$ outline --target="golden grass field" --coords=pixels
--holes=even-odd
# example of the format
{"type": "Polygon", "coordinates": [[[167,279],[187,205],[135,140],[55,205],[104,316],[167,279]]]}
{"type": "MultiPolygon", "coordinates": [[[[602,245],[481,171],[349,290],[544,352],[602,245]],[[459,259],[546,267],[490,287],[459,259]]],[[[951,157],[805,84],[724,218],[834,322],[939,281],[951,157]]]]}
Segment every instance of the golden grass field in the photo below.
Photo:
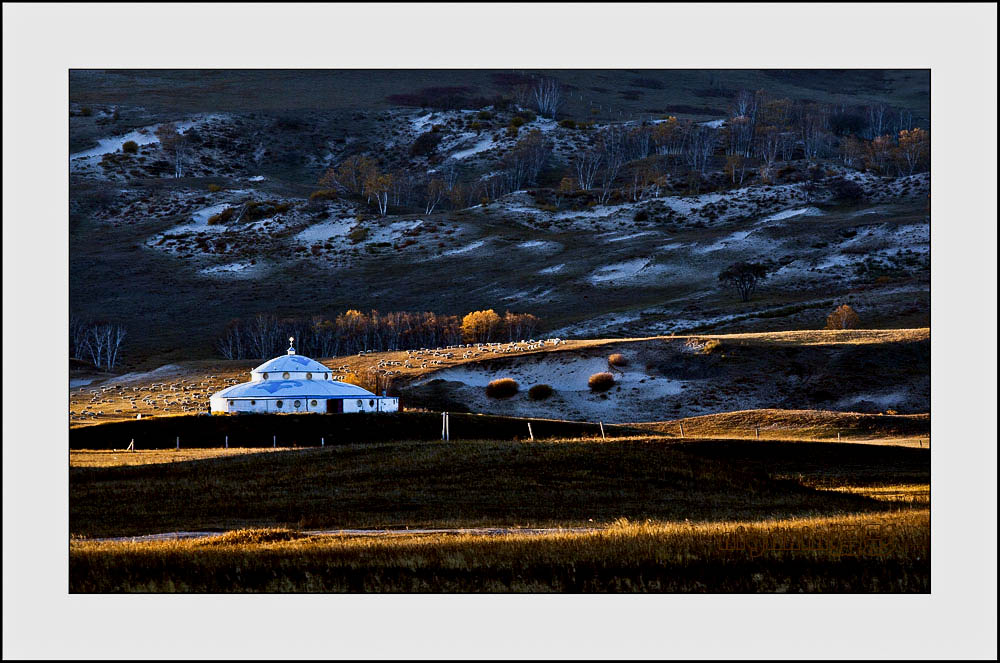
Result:
{"type": "Polygon", "coordinates": [[[539,442],[476,441],[370,443],[315,449],[108,451],[73,451],[70,457],[70,590],[74,592],[488,591],[929,592],[929,450],[878,445],[734,440],[676,440],[659,437],[630,437],[604,441],[579,437],[539,442]],[[216,530],[220,535],[198,540],[98,541],[95,537],[126,537],[165,532],[216,530]],[[512,528],[498,535],[471,532],[408,534],[405,528],[512,528]],[[305,530],[388,528],[392,533],[360,536],[307,534],[305,530]],[[592,531],[524,533],[517,528],[585,528],[592,531]],[[857,547],[873,536],[879,541],[875,548],[857,547]]]}
{"type": "Polygon", "coordinates": [[[70,589],[74,592],[848,592],[929,592],[930,527],[927,509],[912,509],[884,514],[701,524],[615,522],[600,531],[582,533],[508,534],[493,536],[462,534],[401,535],[389,537],[303,535],[287,530],[241,530],[206,539],[139,543],[72,541],[70,552],[70,589]]]}

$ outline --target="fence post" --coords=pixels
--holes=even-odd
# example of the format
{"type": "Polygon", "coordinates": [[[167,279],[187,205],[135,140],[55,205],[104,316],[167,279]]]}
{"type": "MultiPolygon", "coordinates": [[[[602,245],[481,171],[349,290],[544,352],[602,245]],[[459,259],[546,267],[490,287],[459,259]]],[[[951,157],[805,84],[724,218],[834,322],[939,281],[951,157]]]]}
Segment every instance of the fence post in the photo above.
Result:
{"type": "Polygon", "coordinates": [[[534,441],[534,438],[532,430],[531,423],[529,422],[527,423],[529,434],[529,438],[530,436],[531,441],[534,441]]]}
{"type": "Polygon", "coordinates": [[[445,440],[446,422],[447,413],[446,412],[442,412],[442,423],[441,438],[443,442],[445,440]]]}
{"type": "Polygon", "coordinates": [[[321,447],[325,447],[325,437],[321,437],[321,447]]]}
{"type": "Polygon", "coordinates": [[[605,433],[603,425],[603,422],[599,422],[600,429],[602,437],[602,440],[606,440],[605,433]]]}
{"type": "Polygon", "coordinates": [[[180,446],[179,441],[179,436],[177,436],[176,439],[176,450],[179,450],[180,446]]]}
{"type": "Polygon", "coordinates": [[[837,433],[837,439],[839,443],[841,440],[841,434],[839,430],[837,433]]]}
{"type": "Polygon", "coordinates": [[[450,442],[450,413],[446,412],[445,415],[445,420],[446,440],[450,442]]]}
{"type": "Polygon", "coordinates": [[[228,435],[226,435],[225,438],[225,448],[227,449],[229,448],[228,441],[228,435]]]}
{"type": "Polygon", "coordinates": [[[273,448],[276,448],[276,435],[274,435],[273,438],[273,448]]]}
{"type": "Polygon", "coordinates": [[[130,441],[130,444],[128,448],[127,447],[127,451],[131,451],[134,452],[134,439],[133,437],[130,441]]]}
{"type": "Polygon", "coordinates": [[[680,433],[682,438],[686,437],[685,436],[683,422],[679,422],[680,428],[680,433]]]}
{"type": "Polygon", "coordinates": [[[755,439],[759,440],[760,436],[760,430],[759,425],[757,426],[755,426],[755,439]]]}

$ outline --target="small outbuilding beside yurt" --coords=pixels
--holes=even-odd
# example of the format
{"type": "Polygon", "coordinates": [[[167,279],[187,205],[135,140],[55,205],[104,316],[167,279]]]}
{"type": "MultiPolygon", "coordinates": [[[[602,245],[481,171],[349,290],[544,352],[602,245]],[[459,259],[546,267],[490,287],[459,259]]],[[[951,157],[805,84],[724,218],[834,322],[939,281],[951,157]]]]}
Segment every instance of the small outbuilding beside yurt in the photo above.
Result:
{"type": "Polygon", "coordinates": [[[399,398],[379,396],[361,387],[335,379],[333,371],[320,363],[297,353],[291,345],[294,339],[290,339],[290,346],[286,355],[271,359],[251,371],[251,381],[231,386],[210,396],[211,413],[306,413],[394,412],[399,410],[399,398]]]}

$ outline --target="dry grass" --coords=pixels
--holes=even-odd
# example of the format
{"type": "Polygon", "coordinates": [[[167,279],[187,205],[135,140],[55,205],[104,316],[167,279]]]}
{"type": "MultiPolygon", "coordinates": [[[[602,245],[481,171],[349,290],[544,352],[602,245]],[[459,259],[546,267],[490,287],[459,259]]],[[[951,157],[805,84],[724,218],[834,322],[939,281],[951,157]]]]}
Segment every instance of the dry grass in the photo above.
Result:
{"type": "Polygon", "coordinates": [[[283,448],[276,449],[264,447],[260,448],[200,449],[180,449],[138,450],[133,452],[118,450],[70,450],[70,468],[99,468],[164,464],[231,457],[249,454],[277,452],[288,450],[283,448]]]}
{"type": "Polygon", "coordinates": [[[476,534],[395,535],[390,537],[308,536],[280,530],[230,532],[210,539],[134,543],[70,541],[70,592],[895,592],[930,592],[930,528],[927,508],[874,515],[773,519],[751,522],[730,521],[702,524],[617,521],[600,532],[486,535],[476,534]]]}
{"type": "Polygon", "coordinates": [[[788,441],[829,441],[859,442],[930,448],[930,414],[900,415],[886,415],[810,410],[759,409],[728,412],[669,421],[630,424],[636,428],[645,429],[680,438],[682,423],[684,438],[781,440],[788,441]]]}
{"type": "Polygon", "coordinates": [[[590,376],[588,380],[588,387],[595,392],[603,392],[608,390],[615,385],[614,377],[611,373],[605,372],[600,372],[590,376]]]}
{"type": "Polygon", "coordinates": [[[491,381],[487,386],[485,390],[488,397],[501,399],[511,397],[517,394],[519,387],[518,383],[513,378],[502,378],[491,381]]]}

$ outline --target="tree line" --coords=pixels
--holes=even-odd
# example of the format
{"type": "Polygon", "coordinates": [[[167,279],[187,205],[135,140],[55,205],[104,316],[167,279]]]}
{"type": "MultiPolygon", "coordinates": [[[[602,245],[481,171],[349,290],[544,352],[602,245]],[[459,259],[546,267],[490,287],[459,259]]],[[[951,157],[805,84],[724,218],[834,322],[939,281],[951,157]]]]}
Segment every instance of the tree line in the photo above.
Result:
{"type": "Polygon", "coordinates": [[[87,321],[71,318],[69,328],[69,353],[71,358],[89,362],[99,369],[110,371],[121,361],[121,346],[127,334],[124,326],[118,323],[102,321],[87,321]]]}
{"type": "Polygon", "coordinates": [[[334,357],[366,351],[383,351],[427,348],[478,342],[513,341],[531,338],[539,327],[539,319],[532,314],[506,312],[502,317],[493,310],[472,312],[464,316],[438,314],[431,312],[380,312],[374,309],[367,313],[352,309],[331,318],[324,316],[279,318],[270,314],[262,313],[249,318],[232,320],[216,343],[217,350],[227,359],[266,359],[284,353],[288,337],[294,337],[296,352],[317,357],[334,357]]]}
{"type": "MultiPolygon", "coordinates": [[[[613,199],[635,201],[660,196],[670,175],[686,176],[690,192],[697,192],[706,173],[722,171],[731,185],[740,187],[753,175],[762,183],[772,183],[778,163],[801,159],[839,158],[848,167],[863,168],[882,174],[906,175],[929,169],[929,133],[913,125],[912,113],[879,102],[860,106],[829,104],[775,97],[762,90],[740,90],[730,102],[727,117],[721,126],[668,116],[658,120],[610,125],[600,129],[579,129],[587,134],[582,148],[569,160],[555,189],[558,201],[567,196],[583,194],[603,205],[613,199]]],[[[404,167],[391,172],[382,169],[377,158],[364,154],[351,156],[325,172],[319,181],[326,192],[363,200],[384,216],[391,209],[422,209],[426,215],[443,206],[459,209],[495,200],[511,192],[537,185],[539,175],[549,164],[553,152],[552,141],[536,129],[522,136],[497,162],[495,168],[483,174],[461,173],[455,161],[449,159],[432,172],[413,174],[404,167]]],[[[546,78],[523,88],[521,101],[554,118],[560,105],[538,101],[561,96],[558,82],[546,78]]],[[[416,140],[439,136],[436,126],[416,140]]],[[[570,121],[565,126],[588,127],[570,121]]]]}

